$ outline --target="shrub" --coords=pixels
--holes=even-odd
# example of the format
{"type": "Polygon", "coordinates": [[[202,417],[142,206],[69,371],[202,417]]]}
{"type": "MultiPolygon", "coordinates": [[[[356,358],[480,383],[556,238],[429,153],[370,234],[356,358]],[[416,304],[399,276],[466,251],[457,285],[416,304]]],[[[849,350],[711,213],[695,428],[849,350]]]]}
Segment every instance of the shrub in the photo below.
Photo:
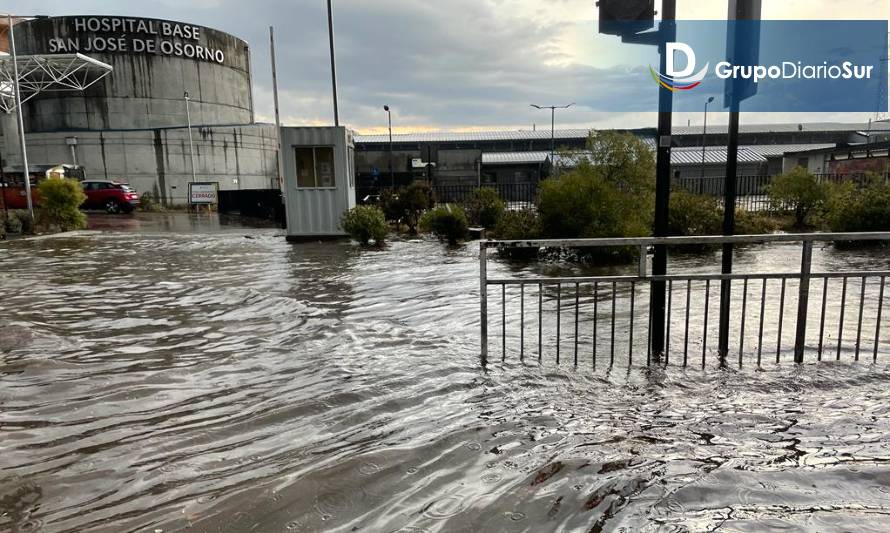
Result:
{"type": "Polygon", "coordinates": [[[421,217],[423,213],[434,205],[433,191],[429,184],[422,182],[413,182],[400,190],[398,204],[402,221],[407,225],[410,233],[417,233],[417,228],[421,217]]]}
{"type": "Polygon", "coordinates": [[[494,228],[506,209],[506,205],[494,188],[488,187],[481,187],[473,190],[469,201],[467,205],[467,216],[470,224],[488,229],[494,228]]]}
{"type": "Polygon", "coordinates": [[[375,206],[357,206],[344,213],[341,219],[341,228],[353,239],[357,241],[362,245],[368,245],[373,241],[376,245],[381,246],[384,242],[389,229],[383,211],[379,208],[375,206]]]}
{"type": "Polygon", "coordinates": [[[503,214],[494,229],[493,236],[502,240],[512,240],[535,239],[540,238],[540,230],[537,213],[533,210],[521,210],[517,211],[508,211],[503,214]]]}
{"type": "Polygon", "coordinates": [[[378,205],[383,212],[387,221],[398,223],[401,216],[400,210],[399,197],[394,189],[385,189],[380,192],[378,200],[378,205]]]}
{"type": "Polygon", "coordinates": [[[5,240],[7,234],[6,225],[4,224],[0,224],[0,240],[5,240]]]}
{"type": "Polygon", "coordinates": [[[827,210],[827,222],[832,232],[854,232],[885,231],[890,230],[890,184],[879,178],[873,176],[865,186],[858,189],[851,183],[845,183],[832,187],[827,210]]]}
{"type": "Polygon", "coordinates": [[[445,205],[426,212],[421,219],[420,225],[425,231],[429,231],[436,235],[440,240],[447,240],[450,245],[454,245],[465,238],[468,232],[468,222],[464,210],[457,206],[445,205]]]}
{"type": "Polygon", "coordinates": [[[398,225],[403,223],[407,226],[410,233],[416,233],[420,218],[424,211],[434,206],[435,202],[433,191],[430,185],[424,182],[414,182],[396,191],[389,189],[380,192],[379,204],[384,213],[386,219],[398,225]]]}
{"type": "MultiPolygon", "coordinates": [[[[503,214],[494,229],[494,237],[501,240],[523,240],[540,238],[540,229],[536,212],[532,210],[522,210],[520,211],[508,211],[503,214]]],[[[538,248],[526,248],[500,247],[498,250],[500,254],[510,258],[519,259],[534,258],[538,253],[538,248]]]]}
{"type": "Polygon", "coordinates": [[[775,177],[768,190],[773,210],[783,210],[788,209],[793,212],[796,226],[801,227],[806,226],[809,216],[823,207],[827,198],[826,187],[819,183],[817,179],[803,167],[797,167],[786,173],[775,177]]]}
{"type": "Polygon", "coordinates": [[[676,191],[671,194],[669,208],[668,234],[672,236],[687,236],[720,235],[722,231],[723,210],[715,197],[694,194],[684,191],[676,191]]]}
{"type": "Polygon", "coordinates": [[[152,192],[147,191],[140,196],[140,202],[139,206],[142,211],[151,212],[158,212],[162,210],[162,207],[157,200],[152,192]]]}
{"type": "Polygon", "coordinates": [[[26,210],[15,210],[9,212],[9,223],[18,226],[18,231],[23,234],[31,234],[34,230],[34,220],[30,212],[26,210]]]}
{"type": "Polygon", "coordinates": [[[79,210],[79,206],[87,199],[79,182],[73,179],[62,179],[52,178],[41,181],[37,188],[42,202],[37,216],[39,224],[48,228],[57,228],[61,231],[67,231],[86,228],[86,216],[79,210]]]}
{"type": "Polygon", "coordinates": [[[775,220],[764,214],[742,210],[737,210],[735,217],[735,233],[738,235],[756,235],[773,233],[778,229],[778,225],[775,220]]]}

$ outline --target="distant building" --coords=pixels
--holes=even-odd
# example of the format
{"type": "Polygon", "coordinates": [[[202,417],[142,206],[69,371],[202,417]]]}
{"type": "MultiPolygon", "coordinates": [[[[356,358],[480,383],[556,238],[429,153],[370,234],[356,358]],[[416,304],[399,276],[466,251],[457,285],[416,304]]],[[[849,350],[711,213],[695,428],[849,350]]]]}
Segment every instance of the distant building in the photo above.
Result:
{"type": "MultiPolygon", "coordinates": [[[[232,191],[277,189],[277,135],[273,125],[255,124],[249,47],[245,41],[223,32],[193,24],[148,18],[91,15],[50,17],[21,20],[14,27],[18,55],[81,53],[114,67],[111,74],[82,93],[68,91],[40,93],[22,105],[30,166],[76,163],[84,167],[88,178],[119,179],[128,182],[140,191],[152,191],[164,204],[181,204],[187,201],[187,184],[192,178],[192,151],[188,139],[185,93],[189,92],[196,180],[218,182],[221,196],[232,191]]],[[[0,116],[2,139],[2,168],[9,173],[23,172],[14,114],[0,116]]]]}

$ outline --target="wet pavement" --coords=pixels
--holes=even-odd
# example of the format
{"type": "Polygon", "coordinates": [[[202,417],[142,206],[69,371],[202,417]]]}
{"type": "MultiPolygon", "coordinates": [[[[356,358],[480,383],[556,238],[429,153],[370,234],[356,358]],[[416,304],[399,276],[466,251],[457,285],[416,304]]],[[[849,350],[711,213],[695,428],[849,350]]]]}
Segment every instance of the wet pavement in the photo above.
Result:
{"type": "MultiPolygon", "coordinates": [[[[279,228],[243,227],[238,220],[177,213],[128,217],[92,216],[89,233],[0,244],[0,531],[767,531],[886,531],[890,516],[890,369],[883,362],[764,366],[763,370],[605,368],[573,370],[570,366],[519,364],[514,358],[483,371],[478,364],[478,262],[474,245],[449,250],[430,240],[396,241],[383,251],[362,250],[345,243],[287,245],[279,228]]],[[[755,248],[740,254],[740,266],[788,268],[796,250],[755,248]]],[[[882,266],[885,253],[865,252],[841,259],[829,249],[816,251],[816,263],[824,267],[882,266]]],[[[509,265],[495,260],[491,273],[522,275],[553,267],[509,265]]]]}

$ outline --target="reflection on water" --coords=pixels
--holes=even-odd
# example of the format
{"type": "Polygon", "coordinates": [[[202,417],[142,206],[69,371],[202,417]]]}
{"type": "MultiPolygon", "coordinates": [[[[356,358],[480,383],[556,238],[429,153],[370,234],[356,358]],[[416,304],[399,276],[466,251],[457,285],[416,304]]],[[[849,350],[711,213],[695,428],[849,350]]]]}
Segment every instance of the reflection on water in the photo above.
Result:
{"type": "MultiPolygon", "coordinates": [[[[661,531],[746,530],[883,531],[890,513],[889,368],[883,365],[843,364],[768,367],[762,372],[638,369],[584,371],[510,363],[478,368],[478,272],[474,246],[449,251],[431,241],[395,242],[385,251],[361,251],[344,243],[287,245],[277,230],[195,225],[186,215],[172,215],[169,225],[147,216],[134,231],[0,244],[0,337],[17,340],[0,346],[0,530],[23,531],[386,531],[661,531]]],[[[821,270],[886,261],[881,254],[840,257],[829,249],[816,254],[821,270]]],[[[787,268],[787,257],[755,247],[740,254],[741,264],[787,268]]],[[[496,263],[493,274],[505,274],[519,267],[496,263]]]]}

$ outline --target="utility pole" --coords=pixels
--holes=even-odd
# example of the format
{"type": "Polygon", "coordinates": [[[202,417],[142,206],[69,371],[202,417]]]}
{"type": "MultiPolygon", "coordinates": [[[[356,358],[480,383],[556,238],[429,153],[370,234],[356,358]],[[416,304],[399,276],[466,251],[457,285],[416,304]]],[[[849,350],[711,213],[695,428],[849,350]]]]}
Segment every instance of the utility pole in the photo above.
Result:
{"type": "Polygon", "coordinates": [[[34,217],[32,194],[30,183],[30,175],[23,119],[23,115],[21,93],[19,82],[19,74],[17,62],[17,57],[14,33],[14,27],[11,14],[7,14],[9,29],[9,34],[10,48],[13,65],[13,84],[15,96],[18,123],[23,164],[23,178],[26,194],[27,207],[31,217],[34,217]]]}
{"type": "Polygon", "coordinates": [[[271,25],[269,29],[270,35],[270,46],[272,75],[274,110],[276,129],[276,136],[278,148],[277,163],[278,185],[281,190],[284,177],[283,162],[283,153],[279,104],[275,47],[274,36],[274,29],[271,25]]]}
{"type": "MultiPolygon", "coordinates": [[[[655,237],[668,237],[669,202],[671,183],[670,171],[671,159],[673,92],[663,87],[659,87],[659,105],[657,143],[655,213],[653,231],[655,237]]],[[[650,303],[650,312],[652,328],[651,345],[654,361],[660,361],[665,352],[665,327],[666,285],[664,281],[653,281],[651,285],[650,303]]],[[[675,41],[676,31],[676,0],[664,0],[662,6],[662,21],[660,29],[661,35],[659,39],[660,71],[664,73],[667,69],[667,43],[675,41]]],[[[656,245],[652,267],[653,276],[664,276],[667,272],[667,248],[663,245],[656,245]]]]}
{"type": "Polygon", "coordinates": [[[333,102],[335,126],[340,127],[339,117],[337,87],[334,38],[333,22],[332,7],[332,0],[327,0],[327,11],[329,36],[330,58],[333,95],[333,102]]]}

